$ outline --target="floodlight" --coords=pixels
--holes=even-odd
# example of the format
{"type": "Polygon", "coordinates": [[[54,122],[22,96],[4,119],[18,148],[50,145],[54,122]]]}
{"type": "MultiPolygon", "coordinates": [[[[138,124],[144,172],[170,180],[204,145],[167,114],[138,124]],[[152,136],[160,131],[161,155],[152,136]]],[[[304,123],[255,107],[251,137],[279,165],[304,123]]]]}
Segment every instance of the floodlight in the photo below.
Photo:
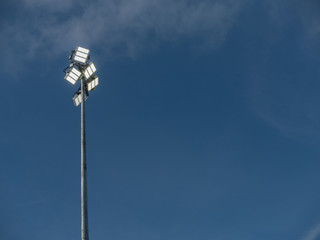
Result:
{"type": "Polygon", "coordinates": [[[80,104],[82,101],[82,97],[81,93],[77,93],[73,98],[74,105],[76,106],[80,105],[80,104]]]}
{"type": "Polygon", "coordinates": [[[89,50],[81,47],[79,45],[76,50],[73,58],[74,60],[85,64],[88,58],[89,54],[89,50]]]}
{"type": "MultiPolygon", "coordinates": [[[[80,90],[77,92],[76,93],[73,98],[73,101],[75,106],[79,106],[82,102],[82,95],[80,90]]],[[[88,98],[88,96],[85,96],[85,102],[88,98]]]]}
{"type": "Polygon", "coordinates": [[[70,83],[74,85],[79,79],[81,75],[81,72],[79,71],[74,67],[68,72],[67,73],[65,77],[66,80],[70,82],[70,83]]]}
{"type": "Polygon", "coordinates": [[[90,78],[96,71],[95,65],[94,65],[92,61],[91,64],[90,62],[88,66],[85,70],[84,73],[86,79],[90,78]]]}
{"type": "Polygon", "coordinates": [[[96,86],[97,86],[99,82],[99,78],[97,77],[95,78],[91,81],[92,82],[87,83],[87,87],[88,91],[94,90],[96,86]]]}

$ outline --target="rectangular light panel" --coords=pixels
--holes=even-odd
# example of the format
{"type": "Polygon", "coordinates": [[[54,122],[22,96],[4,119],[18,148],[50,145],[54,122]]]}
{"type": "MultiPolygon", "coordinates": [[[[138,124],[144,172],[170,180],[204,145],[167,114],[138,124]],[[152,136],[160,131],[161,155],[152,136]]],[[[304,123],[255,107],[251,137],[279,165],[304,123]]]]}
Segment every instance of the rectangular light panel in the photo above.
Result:
{"type": "MultiPolygon", "coordinates": [[[[76,93],[76,94],[73,98],[74,105],[76,106],[76,107],[80,105],[82,101],[82,97],[81,93],[76,93]]],[[[88,97],[85,97],[85,101],[86,101],[88,97]]]]}
{"type": "Polygon", "coordinates": [[[77,47],[74,57],[74,60],[79,62],[82,63],[86,63],[90,51],[87,49],[81,47],[77,47]]]}
{"type": "Polygon", "coordinates": [[[66,76],[65,79],[70,82],[70,83],[74,85],[76,82],[74,79],[69,76],[66,76]]]}
{"type": "Polygon", "coordinates": [[[76,55],[83,58],[87,58],[88,54],[87,54],[77,51],[76,55]]]}
{"type": "Polygon", "coordinates": [[[75,106],[79,106],[81,102],[82,98],[81,99],[81,94],[78,95],[77,93],[77,95],[73,97],[73,101],[75,106]]]}
{"type": "Polygon", "coordinates": [[[89,49],[83,48],[79,46],[77,49],[77,51],[83,52],[84,53],[89,54],[89,49]]]}
{"type": "Polygon", "coordinates": [[[87,70],[86,72],[85,70],[84,75],[85,73],[85,77],[87,80],[90,76],[87,70]]]}
{"type": "Polygon", "coordinates": [[[81,72],[75,68],[73,67],[71,70],[71,72],[77,76],[79,78],[81,74],[81,72]]]}
{"type": "Polygon", "coordinates": [[[96,68],[92,62],[91,62],[87,68],[86,68],[84,73],[86,78],[87,79],[91,77],[94,73],[95,71],[96,73],[96,68]]]}
{"type": "Polygon", "coordinates": [[[85,63],[86,61],[86,59],[81,57],[75,56],[74,55],[74,60],[80,62],[81,63],[85,63]]]}
{"type": "Polygon", "coordinates": [[[96,72],[96,68],[94,64],[91,62],[90,65],[93,72],[96,72]]]}
{"type": "Polygon", "coordinates": [[[94,90],[94,89],[99,83],[99,79],[97,76],[96,78],[92,80],[92,81],[87,84],[88,90],[89,91],[94,90]]]}
{"type": "Polygon", "coordinates": [[[81,75],[81,72],[77,70],[77,69],[73,67],[70,71],[66,74],[65,79],[70,82],[70,83],[74,85],[79,79],[81,75]]]}

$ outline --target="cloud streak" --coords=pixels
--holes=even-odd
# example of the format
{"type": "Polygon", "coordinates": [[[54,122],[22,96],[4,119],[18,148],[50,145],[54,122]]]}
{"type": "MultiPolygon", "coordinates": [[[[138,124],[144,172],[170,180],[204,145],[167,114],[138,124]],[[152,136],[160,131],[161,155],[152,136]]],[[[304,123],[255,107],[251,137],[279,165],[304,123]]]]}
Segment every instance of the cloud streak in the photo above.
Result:
{"type": "Polygon", "coordinates": [[[142,52],[156,47],[159,42],[164,41],[176,42],[182,38],[193,39],[200,39],[201,44],[215,46],[221,43],[234,23],[242,1],[231,0],[223,1],[218,0],[214,1],[204,0],[197,1],[185,0],[172,1],[168,0],[159,1],[155,0],[111,0],[105,1],[99,0],[88,3],[83,1],[67,0],[44,1],[32,0],[21,0],[19,5],[23,7],[15,10],[22,13],[20,17],[2,23],[1,38],[2,46],[14,46],[5,50],[8,52],[23,46],[27,57],[32,58],[40,51],[49,54],[58,54],[80,43],[89,46],[99,46],[109,53],[115,52],[128,55],[133,57],[142,52]]]}
{"type": "Polygon", "coordinates": [[[307,234],[300,240],[315,240],[319,239],[320,235],[320,223],[318,224],[308,231],[307,234]]]}

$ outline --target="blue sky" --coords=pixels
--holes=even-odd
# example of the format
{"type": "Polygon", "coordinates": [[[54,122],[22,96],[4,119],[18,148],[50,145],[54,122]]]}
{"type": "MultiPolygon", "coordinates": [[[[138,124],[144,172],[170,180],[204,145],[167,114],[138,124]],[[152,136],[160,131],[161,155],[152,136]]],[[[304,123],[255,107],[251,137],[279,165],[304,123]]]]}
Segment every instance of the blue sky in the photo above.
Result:
{"type": "Polygon", "coordinates": [[[0,214],[0,240],[80,239],[80,108],[73,107],[72,98],[76,88],[64,80],[63,69],[67,66],[70,51],[79,45],[90,49],[92,59],[97,67],[100,85],[87,101],[87,140],[90,239],[140,240],[320,240],[319,148],[320,134],[319,81],[320,45],[320,3],[315,0],[276,1],[230,0],[225,1],[211,0],[161,0],[103,0],[86,1],[64,0],[15,0],[1,2],[0,31],[2,91],[0,97],[1,123],[0,214]]]}

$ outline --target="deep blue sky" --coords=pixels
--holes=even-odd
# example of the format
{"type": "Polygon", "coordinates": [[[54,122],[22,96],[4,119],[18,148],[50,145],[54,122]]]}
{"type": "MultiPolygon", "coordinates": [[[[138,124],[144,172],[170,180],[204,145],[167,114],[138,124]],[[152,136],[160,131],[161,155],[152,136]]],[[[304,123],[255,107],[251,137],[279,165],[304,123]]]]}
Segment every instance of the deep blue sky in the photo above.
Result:
{"type": "Polygon", "coordinates": [[[1,113],[0,240],[61,240],[80,239],[80,109],[73,106],[72,97],[76,88],[64,80],[63,70],[68,64],[69,52],[79,45],[90,49],[92,59],[97,67],[100,84],[87,101],[87,142],[90,239],[135,240],[320,240],[320,234],[319,145],[320,137],[320,3],[315,0],[268,0],[263,1],[243,0],[176,0],[104,0],[86,1],[64,0],[16,0],[0,2],[0,24],[1,82],[0,107],[1,113]]]}

